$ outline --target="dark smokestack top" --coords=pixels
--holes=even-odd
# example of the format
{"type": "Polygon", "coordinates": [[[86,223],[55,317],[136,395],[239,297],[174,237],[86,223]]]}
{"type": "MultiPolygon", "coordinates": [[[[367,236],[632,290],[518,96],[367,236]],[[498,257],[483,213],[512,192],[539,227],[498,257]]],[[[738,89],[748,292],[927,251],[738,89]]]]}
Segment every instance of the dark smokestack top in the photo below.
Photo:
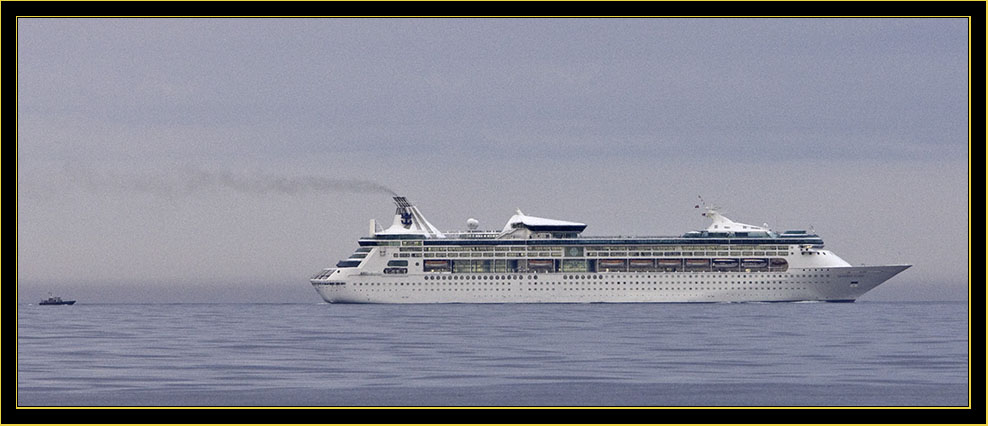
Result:
{"type": "Polygon", "coordinates": [[[406,197],[400,196],[393,197],[393,198],[397,207],[402,208],[409,208],[413,206],[407,201],[406,197]]]}

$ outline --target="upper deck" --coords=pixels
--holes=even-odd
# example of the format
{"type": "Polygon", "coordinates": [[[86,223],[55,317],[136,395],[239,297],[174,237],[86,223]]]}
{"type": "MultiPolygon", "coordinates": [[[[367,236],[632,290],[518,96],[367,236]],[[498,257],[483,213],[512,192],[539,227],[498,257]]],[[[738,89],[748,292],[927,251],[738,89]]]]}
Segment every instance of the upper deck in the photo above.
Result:
{"type": "Polygon", "coordinates": [[[440,232],[426,220],[419,210],[403,197],[395,197],[397,207],[392,227],[379,232],[375,230],[372,220],[371,236],[359,239],[360,246],[422,245],[427,246],[562,246],[636,245],[796,245],[823,248],[823,239],[814,233],[803,230],[788,231],[778,234],[763,226],[750,225],[732,221],[722,215],[715,208],[707,208],[703,215],[711,219],[713,223],[705,230],[688,232],[681,236],[581,236],[586,224],[529,216],[517,210],[501,231],[486,231],[440,232]]]}
{"type": "Polygon", "coordinates": [[[815,235],[808,234],[801,237],[754,238],[746,237],[707,237],[703,238],[671,237],[640,237],[610,236],[567,238],[552,238],[519,240],[480,238],[458,238],[454,237],[425,239],[421,238],[360,238],[357,242],[362,246],[380,246],[397,245],[395,240],[420,242],[425,246],[444,246],[448,245],[471,246],[513,246],[606,245],[760,245],[764,244],[783,245],[810,245],[816,248],[822,248],[824,244],[823,239],[815,235]]]}

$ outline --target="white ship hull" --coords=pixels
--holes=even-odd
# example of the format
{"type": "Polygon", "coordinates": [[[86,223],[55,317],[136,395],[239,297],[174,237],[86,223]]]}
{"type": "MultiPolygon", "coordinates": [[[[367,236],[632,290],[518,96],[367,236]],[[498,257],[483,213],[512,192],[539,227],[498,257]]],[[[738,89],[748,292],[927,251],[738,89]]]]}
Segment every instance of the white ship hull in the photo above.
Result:
{"type": "Polygon", "coordinates": [[[345,281],[314,280],[312,284],[324,301],[331,303],[414,303],[418,304],[441,303],[693,303],[814,301],[851,302],[910,266],[906,265],[792,269],[782,274],[771,272],[749,273],[717,272],[691,273],[588,273],[492,274],[446,274],[448,278],[426,281],[422,275],[413,276],[359,275],[345,281]]]}

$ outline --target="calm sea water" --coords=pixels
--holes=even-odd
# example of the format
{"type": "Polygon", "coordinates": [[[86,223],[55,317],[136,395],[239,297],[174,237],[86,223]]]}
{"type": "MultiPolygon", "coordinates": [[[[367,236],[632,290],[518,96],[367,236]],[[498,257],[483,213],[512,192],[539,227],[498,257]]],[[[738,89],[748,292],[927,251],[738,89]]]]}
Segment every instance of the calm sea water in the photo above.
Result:
{"type": "Polygon", "coordinates": [[[770,406],[964,406],[968,404],[968,316],[966,303],[907,303],[859,302],[851,304],[805,303],[743,304],[375,305],[284,304],[180,304],[40,306],[18,306],[18,405],[23,406],[770,406]]]}

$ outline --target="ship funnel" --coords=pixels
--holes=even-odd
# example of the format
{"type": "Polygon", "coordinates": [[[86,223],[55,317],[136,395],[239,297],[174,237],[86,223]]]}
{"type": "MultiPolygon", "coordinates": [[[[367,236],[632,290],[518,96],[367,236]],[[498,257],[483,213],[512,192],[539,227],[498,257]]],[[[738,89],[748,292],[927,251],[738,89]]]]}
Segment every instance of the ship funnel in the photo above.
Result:
{"type": "Polygon", "coordinates": [[[390,228],[376,234],[378,235],[396,235],[400,234],[417,235],[421,235],[427,238],[444,238],[445,236],[436,228],[432,224],[428,222],[418,209],[408,201],[406,197],[398,196],[393,197],[396,207],[394,219],[390,228]]]}
{"type": "Polygon", "coordinates": [[[412,218],[413,216],[411,209],[414,207],[409,203],[405,197],[395,196],[394,200],[397,207],[396,210],[395,215],[400,218],[400,223],[405,229],[409,229],[413,222],[412,218]]]}

